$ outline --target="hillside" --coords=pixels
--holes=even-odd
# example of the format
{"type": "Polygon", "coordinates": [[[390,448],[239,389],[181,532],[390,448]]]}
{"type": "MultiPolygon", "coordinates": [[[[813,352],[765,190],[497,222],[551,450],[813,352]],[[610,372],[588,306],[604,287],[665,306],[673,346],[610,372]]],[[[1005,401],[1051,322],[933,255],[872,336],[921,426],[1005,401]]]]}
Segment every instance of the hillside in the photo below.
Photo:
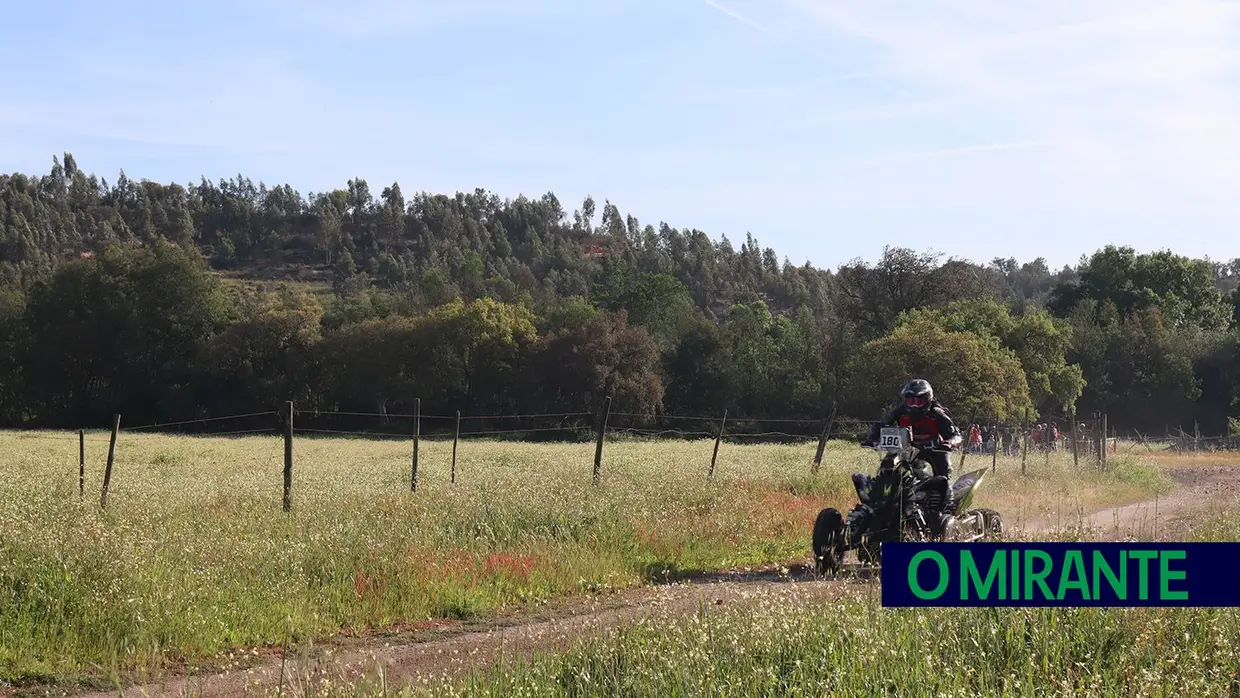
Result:
{"type": "Polygon", "coordinates": [[[962,419],[1015,421],[1027,406],[1040,414],[1106,410],[1117,427],[1163,430],[1168,424],[1222,431],[1237,413],[1235,291],[1240,259],[1225,263],[1115,248],[1101,249],[1075,267],[1051,271],[1043,260],[975,262],[894,247],[874,262],[855,260],[834,270],[792,264],[750,236],[738,246],[699,230],[641,223],[610,202],[587,199],[570,214],[553,194],[504,200],[487,192],[404,195],[396,183],[373,195],[366,180],[349,180],[343,188],[304,196],[287,185],[256,184],[244,177],[184,186],[87,174],[68,153],[46,175],[0,174],[0,340],[7,351],[0,363],[0,418],[7,424],[98,425],[113,412],[162,420],[275,405],[289,398],[311,406],[400,411],[417,396],[437,409],[534,411],[560,405],[591,406],[605,392],[638,413],[706,414],[817,419],[834,408],[858,418],[873,418],[912,372],[929,376],[962,419]]]}

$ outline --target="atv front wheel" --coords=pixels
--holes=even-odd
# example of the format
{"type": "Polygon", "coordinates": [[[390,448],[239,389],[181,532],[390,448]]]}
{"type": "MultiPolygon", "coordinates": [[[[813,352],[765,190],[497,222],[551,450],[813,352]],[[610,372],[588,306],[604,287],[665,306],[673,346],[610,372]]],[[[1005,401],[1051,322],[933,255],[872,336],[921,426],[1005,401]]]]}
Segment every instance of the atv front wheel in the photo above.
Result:
{"type": "Polygon", "coordinates": [[[812,550],[814,555],[816,573],[821,576],[838,571],[842,562],[843,552],[842,539],[843,525],[843,516],[836,508],[825,508],[819,512],[814,525],[812,536],[812,550]]]}

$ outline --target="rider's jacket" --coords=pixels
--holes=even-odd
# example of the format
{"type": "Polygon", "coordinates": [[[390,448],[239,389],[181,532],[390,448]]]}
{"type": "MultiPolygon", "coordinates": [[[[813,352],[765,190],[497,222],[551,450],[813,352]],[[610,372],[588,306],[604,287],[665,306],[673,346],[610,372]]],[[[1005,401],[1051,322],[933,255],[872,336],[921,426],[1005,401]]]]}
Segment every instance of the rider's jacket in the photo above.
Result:
{"type": "Polygon", "coordinates": [[[914,443],[925,443],[939,440],[947,442],[961,435],[960,431],[942,406],[934,401],[927,409],[919,410],[901,404],[889,413],[883,423],[872,425],[869,441],[877,441],[879,429],[885,425],[894,425],[911,428],[914,443]]]}

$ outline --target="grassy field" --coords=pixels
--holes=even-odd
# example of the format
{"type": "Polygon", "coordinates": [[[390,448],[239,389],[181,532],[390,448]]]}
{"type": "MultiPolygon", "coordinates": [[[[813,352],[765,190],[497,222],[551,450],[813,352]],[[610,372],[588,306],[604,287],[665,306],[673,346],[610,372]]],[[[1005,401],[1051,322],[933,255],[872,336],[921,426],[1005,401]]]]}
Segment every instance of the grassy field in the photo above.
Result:
{"type": "MultiPolygon", "coordinates": [[[[497,663],[462,680],[432,677],[398,691],[384,690],[384,676],[374,674],[360,681],[310,683],[295,675],[289,683],[294,695],[574,696],[578,697],[695,695],[708,696],[889,696],[939,698],[1063,696],[1226,696],[1240,692],[1235,646],[1240,645],[1240,614],[1232,609],[883,609],[873,584],[846,585],[837,599],[826,605],[795,585],[764,597],[757,607],[717,611],[706,605],[698,615],[656,623],[643,622],[581,642],[567,652],[526,662],[497,663]]],[[[1191,540],[1240,540],[1240,514],[1230,512],[1212,517],[1191,540]]]]}
{"type": "MultiPolygon", "coordinates": [[[[845,443],[831,443],[820,474],[809,475],[814,446],[723,445],[714,481],[706,478],[713,441],[608,442],[601,487],[591,486],[592,444],[547,445],[461,441],[456,485],[449,484],[450,442],[422,442],[420,491],[409,493],[409,442],[298,438],[292,514],[281,512],[283,441],[273,437],[199,438],[121,434],[107,511],[100,511],[99,500],[107,435],[89,435],[86,498],[78,499],[77,435],[1,432],[6,467],[0,482],[0,598],[12,601],[0,605],[0,682],[70,684],[89,678],[158,676],[163,669],[228,667],[236,649],[283,645],[336,634],[416,627],[438,618],[477,618],[517,604],[631,587],[666,575],[772,562],[807,561],[812,518],[822,506],[850,507],[854,500],[848,473],[874,470],[874,454],[845,443]]],[[[1108,474],[1071,466],[1071,455],[1030,456],[1027,478],[1020,475],[1019,459],[1000,458],[997,471],[982,487],[977,504],[998,509],[1013,523],[1028,517],[1054,517],[1144,499],[1170,488],[1159,468],[1137,456],[1112,458],[1108,474]]],[[[780,626],[801,616],[770,616],[770,628],[749,635],[735,619],[708,642],[768,643],[771,651],[803,646],[795,634],[777,642],[780,626]]],[[[667,635],[634,635],[616,642],[657,649],[687,642],[696,630],[667,635]]],[[[892,658],[924,641],[914,624],[891,636],[892,658]]],[[[847,625],[865,608],[850,609],[831,622],[847,625]]],[[[958,472],[990,464],[988,458],[972,457],[958,472]]],[[[533,668],[513,681],[543,681],[533,668]]],[[[685,657],[685,681],[696,671],[693,657],[685,657]]],[[[830,651],[825,639],[803,651],[830,651]]],[[[744,663],[719,672],[743,671],[744,663]]]]}
{"type": "MultiPolygon", "coordinates": [[[[1226,696],[1236,672],[1234,647],[1240,642],[1240,619],[1233,611],[1213,609],[1114,610],[1110,609],[936,609],[919,611],[882,608],[858,592],[829,607],[800,602],[792,591],[767,597],[758,609],[706,613],[659,625],[643,624],[618,631],[561,655],[525,664],[499,665],[464,682],[427,681],[403,693],[445,696],[709,696],[810,695],[931,697],[1020,696],[1226,696]]],[[[374,680],[341,689],[349,694],[379,694],[374,680]]]]}

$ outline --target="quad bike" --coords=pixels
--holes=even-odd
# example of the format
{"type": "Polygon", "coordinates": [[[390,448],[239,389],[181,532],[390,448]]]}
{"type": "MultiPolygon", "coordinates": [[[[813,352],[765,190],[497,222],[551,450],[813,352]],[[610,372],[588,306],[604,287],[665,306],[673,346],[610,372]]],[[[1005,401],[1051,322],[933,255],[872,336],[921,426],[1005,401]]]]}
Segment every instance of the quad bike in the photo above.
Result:
{"type": "Polygon", "coordinates": [[[986,472],[985,468],[966,473],[949,486],[947,476],[936,476],[923,454],[929,451],[950,451],[950,446],[917,446],[911,442],[911,430],[906,427],[882,427],[877,444],[860,444],[885,454],[875,477],[858,472],[851,476],[860,501],[845,517],[836,508],[825,508],[817,515],[812,536],[812,547],[818,575],[837,572],[847,550],[855,550],[859,561],[864,564],[881,563],[881,543],[892,541],[926,541],[969,542],[1002,534],[1002,522],[999,513],[989,509],[968,509],[975,491],[986,472]]]}

